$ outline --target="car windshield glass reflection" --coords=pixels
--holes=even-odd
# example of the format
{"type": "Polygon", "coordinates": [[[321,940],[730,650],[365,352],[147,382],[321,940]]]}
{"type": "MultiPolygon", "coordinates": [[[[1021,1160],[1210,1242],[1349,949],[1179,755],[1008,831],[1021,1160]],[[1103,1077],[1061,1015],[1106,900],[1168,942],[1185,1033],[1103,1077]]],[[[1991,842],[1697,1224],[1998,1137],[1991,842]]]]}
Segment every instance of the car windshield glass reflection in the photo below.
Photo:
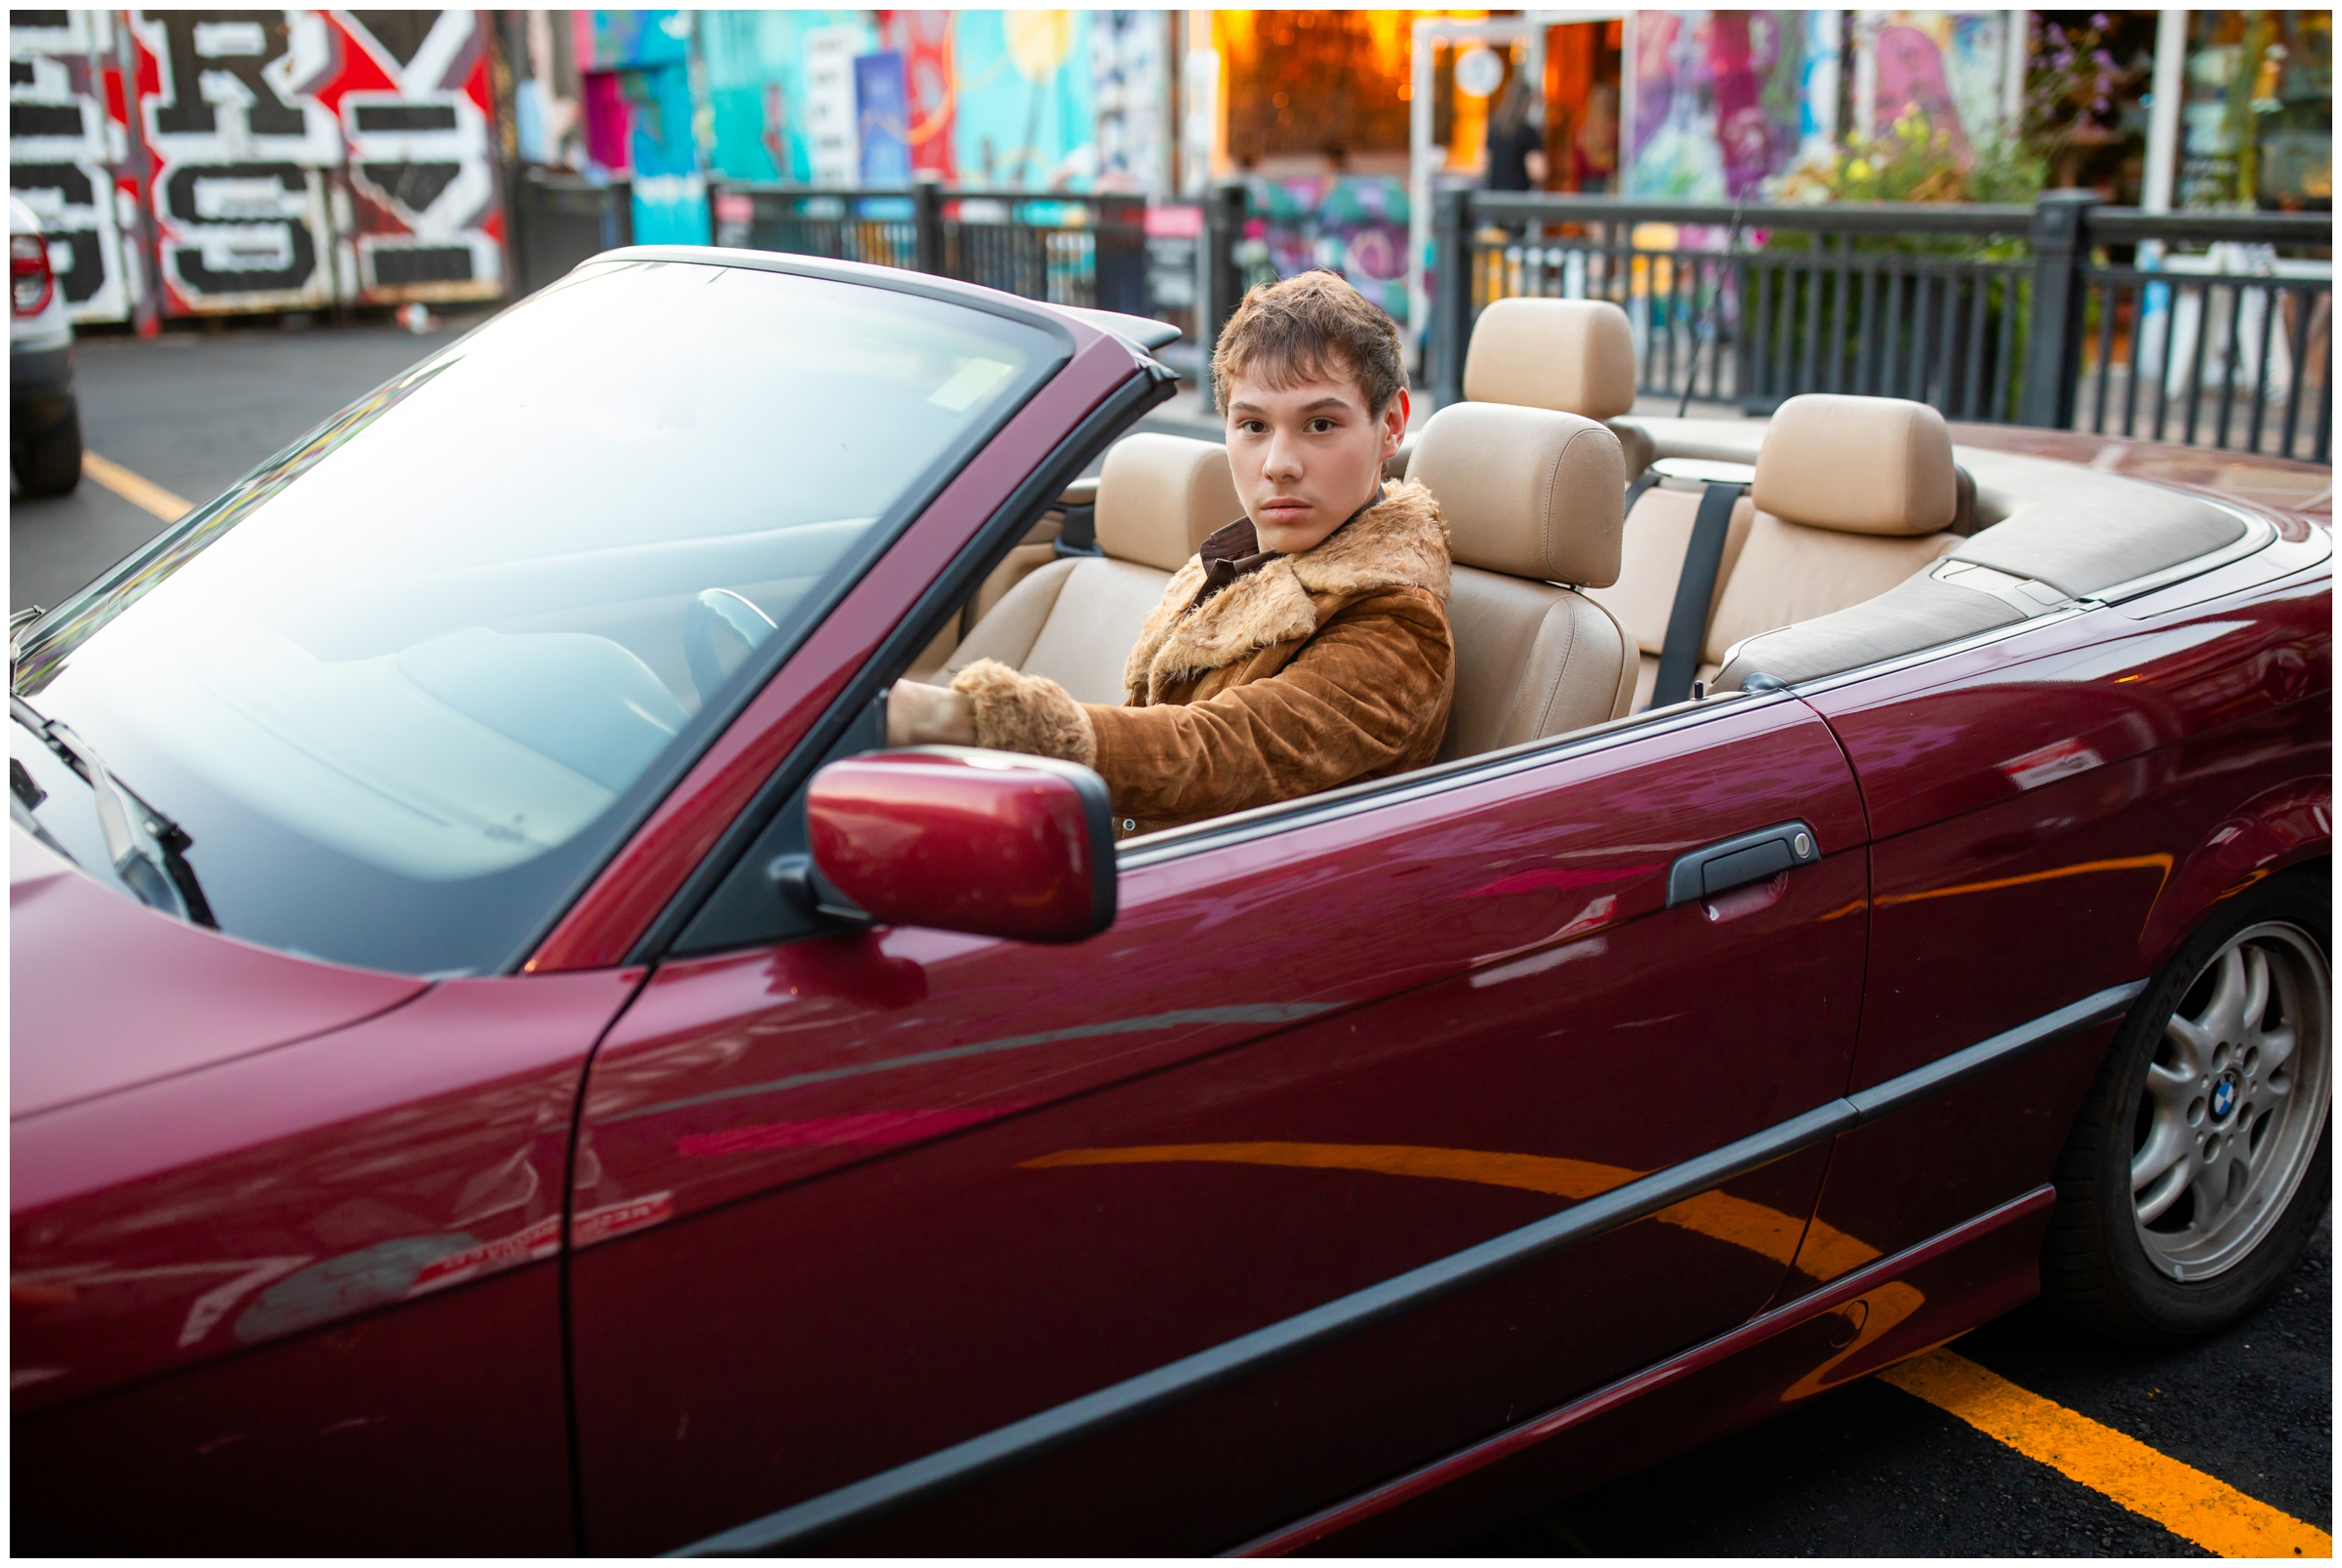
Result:
{"type": "MultiPolygon", "coordinates": [[[[631,262],[587,267],[360,401],[52,615],[22,642],[14,685],[80,732],[184,825],[223,930],[365,965],[431,972],[504,963],[637,813],[631,800],[785,648],[911,504],[1046,374],[1063,352],[1049,333],[954,304],[828,280],[704,264],[631,262]]],[[[70,846],[67,823],[42,822],[70,846]]]]}

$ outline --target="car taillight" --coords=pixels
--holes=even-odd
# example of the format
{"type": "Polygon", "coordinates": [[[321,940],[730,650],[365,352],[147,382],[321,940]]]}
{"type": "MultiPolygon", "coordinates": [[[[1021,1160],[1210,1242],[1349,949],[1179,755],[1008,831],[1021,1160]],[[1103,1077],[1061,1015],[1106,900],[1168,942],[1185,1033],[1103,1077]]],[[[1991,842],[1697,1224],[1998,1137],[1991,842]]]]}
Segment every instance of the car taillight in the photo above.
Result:
{"type": "Polygon", "coordinates": [[[13,312],[18,317],[37,316],[46,308],[52,298],[54,282],[46,241],[38,235],[12,234],[10,245],[13,312]]]}

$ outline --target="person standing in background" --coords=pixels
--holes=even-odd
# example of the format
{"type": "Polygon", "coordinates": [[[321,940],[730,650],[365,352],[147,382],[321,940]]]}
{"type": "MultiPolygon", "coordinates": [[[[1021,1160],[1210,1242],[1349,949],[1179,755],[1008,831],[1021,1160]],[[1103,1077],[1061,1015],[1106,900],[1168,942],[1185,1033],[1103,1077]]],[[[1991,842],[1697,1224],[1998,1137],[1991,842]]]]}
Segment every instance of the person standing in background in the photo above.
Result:
{"type": "Polygon", "coordinates": [[[1486,140],[1486,188],[1492,191],[1522,192],[1544,188],[1548,172],[1537,94],[1525,76],[1516,73],[1506,87],[1488,125],[1486,140]]]}

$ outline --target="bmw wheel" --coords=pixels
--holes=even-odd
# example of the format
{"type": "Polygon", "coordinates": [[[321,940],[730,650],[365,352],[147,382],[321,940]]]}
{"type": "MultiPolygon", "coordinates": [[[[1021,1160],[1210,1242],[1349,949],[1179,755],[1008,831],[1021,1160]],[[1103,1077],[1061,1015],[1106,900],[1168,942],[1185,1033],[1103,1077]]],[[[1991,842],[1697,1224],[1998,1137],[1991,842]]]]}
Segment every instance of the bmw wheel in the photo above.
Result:
{"type": "Polygon", "coordinates": [[[2231,903],[2192,938],[2134,1006],[2090,1092],[2058,1168],[2058,1202],[2043,1254],[2043,1287],[2052,1306],[2072,1320],[2129,1341],[2167,1342],[2216,1329],[2255,1307],[2295,1264],[2330,1198],[2331,1001],[2329,882],[2323,875],[2293,874],[2264,884],[2231,903]]]}

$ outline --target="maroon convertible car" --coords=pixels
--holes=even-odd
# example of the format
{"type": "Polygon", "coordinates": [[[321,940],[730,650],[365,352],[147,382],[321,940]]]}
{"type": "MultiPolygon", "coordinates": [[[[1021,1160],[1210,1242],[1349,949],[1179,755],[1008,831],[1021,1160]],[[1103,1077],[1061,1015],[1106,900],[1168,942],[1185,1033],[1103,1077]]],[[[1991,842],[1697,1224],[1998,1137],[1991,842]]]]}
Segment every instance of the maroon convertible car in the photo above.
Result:
{"type": "Polygon", "coordinates": [[[638,249],[603,256],[363,399],[12,638],[14,1547],[32,1553],[1383,1550],[1441,1539],[1821,1395],[2036,1297],[2114,1335],[2173,1340],[2250,1310],[2295,1258],[2329,1199],[2330,510],[2323,469],[2034,432],[1957,427],[1893,399],[1800,397],[1768,422],[1624,421],[1614,306],[1512,301],[1482,316],[1464,384],[1401,458],[1439,497],[1453,539],[1458,691],[1440,760],[1425,770],[1157,833],[1129,834],[1086,769],[987,750],[881,750],[880,694],[985,654],[1114,703],[1136,626],[1201,536],[1238,510],[1220,448],[1131,427],[1173,390],[1155,326],[852,264],[720,250],[638,249]]]}

